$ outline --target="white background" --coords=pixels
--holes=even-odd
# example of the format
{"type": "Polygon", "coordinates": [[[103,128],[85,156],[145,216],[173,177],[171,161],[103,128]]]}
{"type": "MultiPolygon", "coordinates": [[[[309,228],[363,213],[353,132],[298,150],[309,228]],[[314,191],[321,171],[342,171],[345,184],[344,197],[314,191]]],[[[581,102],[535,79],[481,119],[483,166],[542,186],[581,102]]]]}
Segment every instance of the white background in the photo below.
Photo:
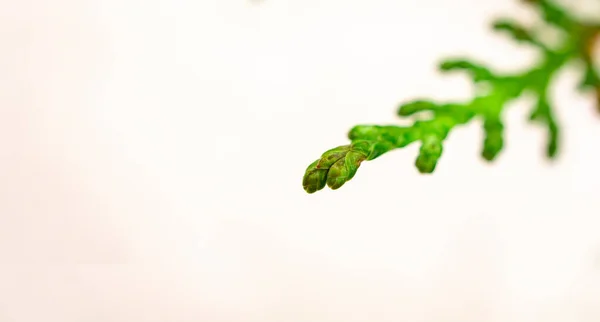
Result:
{"type": "MultiPolygon", "coordinates": [[[[513,1],[481,0],[345,0],[84,0],[1,0],[0,13],[0,321],[12,322],[319,321],[499,321],[590,322],[600,320],[600,119],[589,97],[573,90],[580,74],[574,69],[566,70],[558,77],[553,95],[564,132],[563,153],[554,164],[543,157],[544,131],[525,122],[532,100],[521,100],[507,112],[506,150],[493,166],[480,161],[480,123],[456,130],[449,138],[444,155],[434,176],[420,176],[413,166],[417,145],[363,164],[356,177],[337,192],[327,190],[307,196],[300,184],[305,167],[327,149],[346,143],[346,130],[358,123],[394,124],[396,105],[411,98],[459,99],[469,97],[471,88],[466,76],[439,76],[434,65],[444,56],[468,55],[506,72],[531,65],[536,53],[488,30],[492,17],[508,15],[532,22],[535,15],[513,1]]],[[[600,5],[571,0],[569,4],[584,15],[600,5]]]]}

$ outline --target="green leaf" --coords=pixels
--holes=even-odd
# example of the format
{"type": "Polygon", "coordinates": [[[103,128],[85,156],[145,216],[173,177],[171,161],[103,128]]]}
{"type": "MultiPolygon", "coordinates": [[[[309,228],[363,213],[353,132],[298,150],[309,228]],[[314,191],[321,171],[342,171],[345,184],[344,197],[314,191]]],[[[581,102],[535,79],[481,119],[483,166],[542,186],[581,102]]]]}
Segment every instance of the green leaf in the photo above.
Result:
{"type": "Polygon", "coordinates": [[[503,134],[504,127],[502,123],[499,119],[495,118],[488,118],[484,120],[484,131],[485,135],[484,144],[482,152],[482,156],[485,160],[489,161],[493,161],[497,156],[503,148],[504,143],[503,134]]]}
{"type": "Polygon", "coordinates": [[[432,173],[435,169],[443,150],[442,141],[437,135],[428,135],[423,138],[423,142],[421,146],[418,158],[416,160],[416,166],[421,173],[432,173]]]}

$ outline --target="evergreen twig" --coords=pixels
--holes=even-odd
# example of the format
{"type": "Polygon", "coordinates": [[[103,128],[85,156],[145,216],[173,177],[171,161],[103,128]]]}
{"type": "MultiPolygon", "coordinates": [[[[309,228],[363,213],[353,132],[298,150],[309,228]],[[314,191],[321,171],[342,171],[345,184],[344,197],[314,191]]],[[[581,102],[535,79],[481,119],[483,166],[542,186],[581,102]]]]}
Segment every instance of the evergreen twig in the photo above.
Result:
{"type": "Polygon", "coordinates": [[[481,64],[465,58],[446,59],[438,68],[443,72],[461,71],[468,73],[477,89],[473,98],[465,102],[441,103],[426,99],[419,99],[404,103],[399,107],[398,115],[403,118],[430,112],[430,118],[415,120],[411,126],[398,126],[359,125],[352,128],[348,136],[352,144],[337,147],[326,152],[306,169],[302,185],[307,193],[313,193],[328,186],[332,189],[338,189],[346,182],[353,178],[362,162],[373,160],[387,152],[404,147],[415,142],[420,142],[421,146],[415,165],[421,173],[433,173],[442,154],[444,141],[454,128],[477,119],[482,120],[485,136],[481,154],[486,161],[493,161],[504,147],[504,129],[503,114],[508,103],[529,92],[536,97],[536,103],[530,115],[530,120],[544,126],[547,132],[546,155],[550,158],[556,157],[559,146],[559,127],[548,90],[552,80],[558,71],[571,61],[582,62],[584,73],[579,89],[594,91],[600,113],[600,77],[596,71],[592,50],[600,31],[600,24],[581,21],[549,0],[521,0],[535,8],[546,23],[562,30],[566,36],[556,48],[548,46],[530,29],[510,19],[501,19],[493,22],[493,29],[507,34],[518,42],[532,46],[539,50],[541,59],[529,69],[514,74],[502,75],[481,64]]]}

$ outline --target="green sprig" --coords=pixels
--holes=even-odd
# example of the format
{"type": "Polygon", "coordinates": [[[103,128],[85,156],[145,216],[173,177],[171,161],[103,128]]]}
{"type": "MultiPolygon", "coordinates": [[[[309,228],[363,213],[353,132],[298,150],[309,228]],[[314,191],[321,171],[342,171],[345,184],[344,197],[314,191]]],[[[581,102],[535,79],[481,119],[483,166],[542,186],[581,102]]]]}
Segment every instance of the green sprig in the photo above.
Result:
{"type": "Polygon", "coordinates": [[[529,29],[510,19],[501,19],[493,22],[493,29],[509,35],[517,41],[538,49],[541,55],[538,63],[523,72],[505,75],[500,74],[481,64],[465,58],[447,59],[438,66],[441,72],[463,71],[469,75],[477,89],[473,98],[464,102],[441,103],[426,99],[413,100],[400,105],[397,115],[403,118],[413,118],[413,124],[409,126],[358,125],[352,128],[348,136],[352,143],[329,150],[307,168],[303,180],[303,186],[306,192],[313,193],[327,186],[335,190],[353,178],[362,162],[373,160],[392,150],[402,148],[414,142],[421,142],[415,165],[420,173],[434,173],[444,150],[444,142],[454,128],[478,120],[482,122],[484,135],[481,153],[483,160],[494,161],[504,148],[504,131],[503,112],[509,103],[528,92],[536,97],[536,103],[530,115],[530,120],[545,127],[547,131],[546,155],[550,158],[556,157],[559,147],[559,125],[554,115],[548,89],[555,74],[569,62],[575,59],[584,63],[584,74],[580,89],[585,90],[594,89],[600,101],[600,77],[596,72],[591,53],[591,45],[600,31],[597,25],[578,20],[550,1],[544,0],[526,0],[525,2],[535,7],[546,23],[560,28],[568,35],[557,48],[549,48],[529,29]]]}

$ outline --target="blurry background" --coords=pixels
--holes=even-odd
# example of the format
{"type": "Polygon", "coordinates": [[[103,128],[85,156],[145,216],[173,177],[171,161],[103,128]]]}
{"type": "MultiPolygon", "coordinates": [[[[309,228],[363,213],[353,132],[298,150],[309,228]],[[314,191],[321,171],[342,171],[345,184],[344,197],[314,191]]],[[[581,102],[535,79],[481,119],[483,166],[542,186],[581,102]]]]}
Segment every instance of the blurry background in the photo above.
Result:
{"type": "MultiPolygon", "coordinates": [[[[532,100],[517,101],[507,114],[507,142],[505,151],[493,166],[480,160],[481,131],[478,123],[453,132],[434,176],[419,176],[413,165],[418,146],[396,151],[362,166],[356,177],[341,189],[306,195],[300,184],[305,167],[327,149],[347,143],[346,132],[357,123],[393,124],[397,104],[411,98],[461,99],[470,96],[471,88],[467,77],[438,75],[434,66],[444,56],[468,55],[506,72],[530,65],[536,53],[488,30],[492,18],[506,14],[533,23],[535,14],[513,1],[481,0],[360,1],[322,0],[81,0],[0,0],[0,320],[5,322],[48,321],[72,322],[257,321],[501,321],[588,322],[600,320],[600,120],[591,99],[573,91],[579,76],[577,70],[565,70],[557,80],[554,96],[564,131],[562,154],[554,164],[543,158],[544,131],[525,122],[532,100]]],[[[564,2],[581,14],[600,12],[597,0],[564,2]]]]}

